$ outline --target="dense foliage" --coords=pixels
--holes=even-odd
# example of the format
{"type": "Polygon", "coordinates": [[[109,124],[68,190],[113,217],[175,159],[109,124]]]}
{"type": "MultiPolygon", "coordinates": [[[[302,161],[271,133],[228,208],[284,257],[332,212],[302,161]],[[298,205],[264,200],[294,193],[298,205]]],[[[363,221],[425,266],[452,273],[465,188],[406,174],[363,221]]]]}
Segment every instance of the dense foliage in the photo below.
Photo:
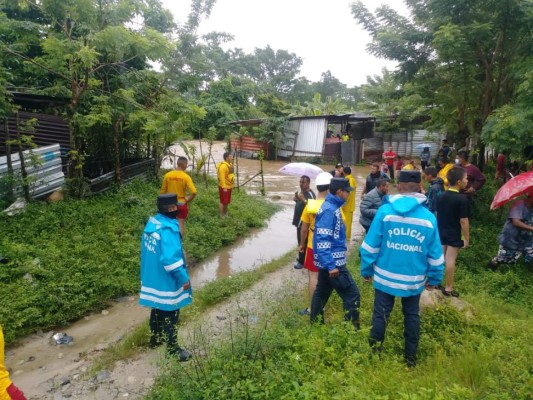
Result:
{"type": "Polygon", "coordinates": [[[367,340],[372,315],[373,289],[359,277],[359,260],[355,252],[350,256],[349,264],[361,291],[362,331],[355,333],[351,324],[342,322],[342,303],[335,294],[327,305],[326,325],[310,326],[308,318],[299,316],[296,311],[307,302],[307,292],[294,293],[289,283],[282,297],[263,304],[261,309],[243,310],[223,340],[214,343],[198,335],[199,356],[189,365],[172,364],[153,389],[150,398],[158,399],[385,399],[527,399],[532,395],[529,361],[533,356],[533,347],[529,338],[533,334],[531,266],[520,263],[494,272],[484,267],[497,248],[496,238],[506,211],[488,213],[488,205],[494,188],[489,186],[480,193],[477,214],[472,230],[472,247],[460,252],[455,285],[467,307],[460,311],[445,299],[437,307],[423,313],[418,367],[411,370],[406,368],[401,356],[403,351],[403,317],[398,303],[388,323],[387,336],[381,357],[372,356],[367,340]]]}
{"type": "MultiPolygon", "coordinates": [[[[489,144],[503,151],[505,147],[500,138],[491,136],[489,132],[509,138],[513,136],[506,126],[489,126],[482,142],[480,136],[485,122],[494,111],[512,104],[514,109],[513,115],[522,119],[527,101],[514,99],[520,85],[533,65],[531,32],[533,25],[533,8],[530,1],[509,0],[405,0],[409,15],[405,17],[386,5],[379,6],[374,13],[370,12],[360,0],[352,4],[352,13],[357,22],[373,37],[368,49],[372,54],[399,62],[395,72],[396,84],[396,98],[389,96],[384,102],[370,98],[376,103],[372,107],[390,113],[386,106],[394,105],[394,111],[401,116],[406,114],[399,97],[411,97],[422,111],[421,115],[430,117],[428,126],[445,132],[462,147],[470,139],[482,149],[484,144],[489,144]]],[[[513,143],[522,148],[529,144],[526,137],[531,137],[531,128],[517,121],[511,128],[519,132],[513,143]]],[[[494,114],[494,119],[501,120],[503,114],[510,114],[505,108],[494,114]]],[[[509,127],[515,120],[509,117],[505,124],[509,127]]]]}
{"type": "MultiPolygon", "coordinates": [[[[23,214],[12,217],[0,214],[0,254],[10,261],[0,267],[0,318],[8,342],[37,329],[55,326],[80,317],[89,311],[104,306],[110,298],[137,292],[139,285],[139,271],[140,235],[149,215],[155,213],[155,199],[159,190],[155,184],[136,181],[113,192],[79,201],[74,200],[54,203],[31,203],[23,214]]],[[[199,261],[243,235],[252,227],[260,227],[266,218],[275,211],[275,206],[241,192],[234,195],[231,206],[231,218],[221,219],[218,213],[218,194],[216,185],[212,184],[207,188],[199,186],[199,193],[190,208],[184,245],[190,264],[199,261]]]]}

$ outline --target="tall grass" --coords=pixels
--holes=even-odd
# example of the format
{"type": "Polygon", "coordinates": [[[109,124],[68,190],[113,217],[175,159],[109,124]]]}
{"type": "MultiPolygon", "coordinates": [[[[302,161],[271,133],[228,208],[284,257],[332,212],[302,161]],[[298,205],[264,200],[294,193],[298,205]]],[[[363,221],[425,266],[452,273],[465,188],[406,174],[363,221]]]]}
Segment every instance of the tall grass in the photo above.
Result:
{"type": "Polygon", "coordinates": [[[371,353],[367,340],[370,327],[374,289],[359,278],[359,258],[353,253],[348,263],[361,291],[361,309],[362,329],[357,333],[350,324],[343,321],[342,306],[338,297],[334,295],[326,307],[326,325],[310,326],[308,319],[295,313],[306,301],[306,293],[287,290],[284,296],[258,313],[257,309],[248,311],[258,317],[257,322],[233,324],[223,343],[212,343],[188,364],[172,364],[158,380],[149,397],[153,399],[409,399],[533,399],[533,381],[531,377],[533,354],[531,339],[533,333],[531,291],[533,283],[530,266],[521,263],[493,272],[484,267],[497,248],[496,238],[506,213],[488,213],[488,205],[491,195],[490,186],[479,196],[477,216],[473,223],[472,248],[460,251],[456,284],[463,300],[469,304],[468,312],[457,310],[449,299],[445,299],[436,307],[422,314],[418,366],[408,370],[403,361],[403,319],[398,304],[391,314],[383,351],[379,357],[371,353]],[[251,353],[245,343],[257,343],[251,353]]]}

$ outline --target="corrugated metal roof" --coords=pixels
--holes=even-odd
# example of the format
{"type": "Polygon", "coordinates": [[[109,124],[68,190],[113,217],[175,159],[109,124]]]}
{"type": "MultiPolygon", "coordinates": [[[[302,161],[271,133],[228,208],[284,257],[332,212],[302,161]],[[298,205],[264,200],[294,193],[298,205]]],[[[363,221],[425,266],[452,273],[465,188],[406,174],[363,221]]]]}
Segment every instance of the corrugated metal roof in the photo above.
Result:
{"type": "Polygon", "coordinates": [[[318,119],[325,118],[329,123],[351,121],[375,120],[376,118],[368,114],[356,112],[356,113],[343,114],[331,115],[307,116],[297,116],[291,117],[288,119],[293,120],[318,119]]]}

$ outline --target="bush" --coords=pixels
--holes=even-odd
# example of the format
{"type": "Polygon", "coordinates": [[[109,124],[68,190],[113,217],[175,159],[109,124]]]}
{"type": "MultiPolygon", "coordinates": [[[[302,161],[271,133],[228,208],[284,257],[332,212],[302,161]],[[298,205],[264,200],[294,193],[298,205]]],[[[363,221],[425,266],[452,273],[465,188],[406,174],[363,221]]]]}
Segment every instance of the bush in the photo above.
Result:
{"type": "MultiPolygon", "coordinates": [[[[59,325],[80,317],[90,311],[104,307],[109,299],[139,291],[139,269],[140,235],[148,217],[155,213],[155,200],[158,193],[158,184],[135,181],[128,185],[102,195],[80,200],[70,200],[55,203],[31,202],[23,214],[12,217],[0,214],[0,253],[9,260],[8,264],[0,266],[0,317],[7,343],[39,328],[44,329],[59,325]]],[[[193,263],[203,259],[224,245],[245,234],[251,228],[260,226],[276,210],[275,206],[260,199],[237,192],[230,207],[231,218],[221,220],[218,215],[218,196],[212,184],[209,189],[199,188],[199,194],[191,205],[184,245],[189,259],[193,263]]]]}

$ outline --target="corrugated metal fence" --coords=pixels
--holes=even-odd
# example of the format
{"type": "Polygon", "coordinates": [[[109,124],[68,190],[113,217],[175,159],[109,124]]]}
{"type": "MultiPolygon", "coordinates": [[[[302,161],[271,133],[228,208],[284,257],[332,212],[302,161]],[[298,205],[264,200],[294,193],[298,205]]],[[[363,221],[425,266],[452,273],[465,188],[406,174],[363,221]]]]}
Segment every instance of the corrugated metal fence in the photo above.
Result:
{"type": "Polygon", "coordinates": [[[437,156],[438,151],[440,148],[441,139],[445,137],[437,133],[429,132],[425,130],[413,130],[415,131],[387,134],[382,134],[383,140],[383,151],[387,150],[389,146],[392,146],[394,151],[400,156],[413,157],[419,157],[423,147],[416,147],[425,144],[429,145],[432,159],[437,156]]]}
{"type": "MultiPolygon", "coordinates": [[[[68,122],[59,116],[19,111],[19,123],[23,124],[29,120],[34,118],[38,120],[31,133],[32,137],[32,142],[38,146],[46,146],[58,144],[63,158],[63,164],[66,165],[66,155],[70,149],[69,128],[68,122]]],[[[0,155],[6,155],[6,135],[4,122],[0,123],[0,155]]],[[[7,119],[7,125],[11,139],[16,138],[16,115],[10,115],[7,119]]]]}
{"type": "MultiPolygon", "coordinates": [[[[23,154],[26,172],[27,172],[30,184],[30,197],[37,198],[45,196],[60,188],[64,184],[65,180],[64,174],[62,168],[60,147],[59,143],[54,145],[46,146],[30,150],[25,150],[23,154]]],[[[21,161],[18,153],[13,153],[11,157],[12,164],[15,175],[20,177],[21,169],[21,161]]],[[[6,175],[8,171],[7,160],[7,156],[0,156],[0,178],[6,175]]],[[[15,187],[15,193],[20,196],[23,192],[21,183],[15,187]]]]}

